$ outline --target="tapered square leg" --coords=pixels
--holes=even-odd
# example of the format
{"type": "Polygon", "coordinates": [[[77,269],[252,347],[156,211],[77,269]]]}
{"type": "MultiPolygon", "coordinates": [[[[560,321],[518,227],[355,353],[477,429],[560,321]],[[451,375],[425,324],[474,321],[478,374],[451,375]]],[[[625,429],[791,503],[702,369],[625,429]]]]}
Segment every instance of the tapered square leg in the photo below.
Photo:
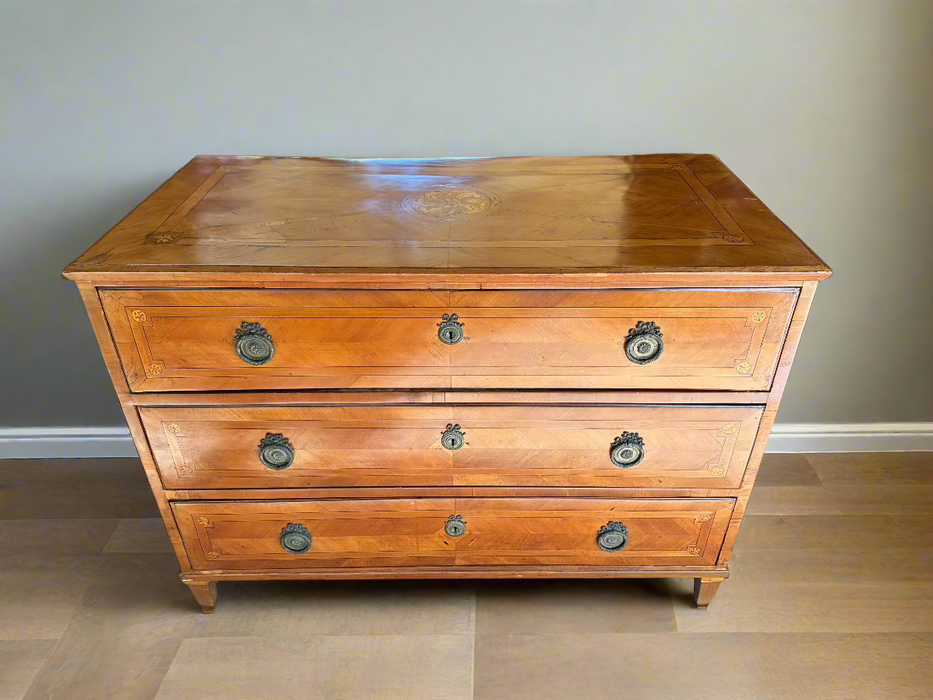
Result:
{"type": "Polygon", "coordinates": [[[187,581],[185,582],[201,607],[203,613],[207,614],[215,612],[217,597],[217,592],[216,581],[187,581]]]}
{"type": "Polygon", "coordinates": [[[698,608],[705,608],[709,605],[716,593],[723,579],[699,578],[694,578],[694,595],[696,604],[698,608]]]}

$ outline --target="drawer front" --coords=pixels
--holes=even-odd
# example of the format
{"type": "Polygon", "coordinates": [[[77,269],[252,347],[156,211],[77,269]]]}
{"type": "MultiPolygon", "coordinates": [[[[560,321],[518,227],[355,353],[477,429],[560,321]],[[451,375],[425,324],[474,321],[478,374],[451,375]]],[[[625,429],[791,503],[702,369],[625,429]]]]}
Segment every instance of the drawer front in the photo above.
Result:
{"type": "Polygon", "coordinates": [[[654,565],[714,566],[735,503],[730,499],[466,499],[449,499],[308,501],[251,503],[184,502],[172,504],[182,537],[195,570],[247,570],[370,567],[527,565],[647,566],[654,565]]]}
{"type": "Polygon", "coordinates": [[[738,487],[741,483],[762,414],[762,407],[652,406],[517,406],[387,406],[141,408],[140,413],[164,486],[177,489],[402,486],[511,486],[679,488],[738,487]]]}
{"type": "Polygon", "coordinates": [[[768,390],[796,298],[796,290],[618,291],[488,291],[446,292],[415,291],[103,290],[101,296],[132,391],[198,391],[252,389],[436,388],[440,389],[587,388],[768,390]]]}

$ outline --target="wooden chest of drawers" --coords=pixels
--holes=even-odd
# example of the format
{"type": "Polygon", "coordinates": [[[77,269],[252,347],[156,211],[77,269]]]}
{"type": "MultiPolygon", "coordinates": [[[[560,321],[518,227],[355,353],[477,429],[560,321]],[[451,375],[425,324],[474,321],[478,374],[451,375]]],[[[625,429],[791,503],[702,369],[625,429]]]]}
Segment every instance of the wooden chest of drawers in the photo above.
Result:
{"type": "Polygon", "coordinates": [[[693,577],[698,605],[706,606],[727,572],[731,552],[817,283],[830,270],[718,160],[705,154],[625,157],[393,160],[196,157],[64,272],[79,287],[187,584],[206,613],[215,609],[217,580],[281,578],[693,577]]]}

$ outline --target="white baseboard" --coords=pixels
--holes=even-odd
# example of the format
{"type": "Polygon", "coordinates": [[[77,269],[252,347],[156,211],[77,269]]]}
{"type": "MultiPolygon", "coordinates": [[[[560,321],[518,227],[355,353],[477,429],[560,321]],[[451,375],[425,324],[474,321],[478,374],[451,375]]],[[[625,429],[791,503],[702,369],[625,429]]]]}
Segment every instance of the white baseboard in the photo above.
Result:
{"type": "Polygon", "coordinates": [[[91,458],[114,457],[137,457],[137,452],[128,429],[124,427],[84,427],[44,428],[0,428],[0,459],[25,458],[91,458]]]}
{"type": "Polygon", "coordinates": [[[765,452],[772,453],[813,453],[933,451],[933,423],[867,423],[863,424],[775,424],[765,452]]]}
{"type": "MultiPolygon", "coordinates": [[[[911,451],[933,451],[933,423],[875,423],[867,424],[775,424],[766,451],[770,453],[888,452],[911,451]]],[[[67,428],[0,428],[0,459],[23,458],[79,458],[136,457],[137,453],[127,428],[87,427],[67,428]]]]}

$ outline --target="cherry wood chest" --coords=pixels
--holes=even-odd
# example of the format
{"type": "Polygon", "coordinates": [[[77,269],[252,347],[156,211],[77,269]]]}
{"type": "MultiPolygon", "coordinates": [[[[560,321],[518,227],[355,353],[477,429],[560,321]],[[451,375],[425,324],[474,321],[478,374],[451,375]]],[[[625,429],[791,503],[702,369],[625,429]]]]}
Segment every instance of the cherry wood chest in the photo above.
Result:
{"type": "Polygon", "coordinates": [[[692,577],[698,606],[707,606],[728,571],[728,563],[817,283],[831,274],[829,268],[712,155],[664,155],[620,157],[376,160],[197,156],[63,272],[77,283],[186,582],[205,613],[215,610],[217,581],[253,579],[617,577],[692,577]]]}

